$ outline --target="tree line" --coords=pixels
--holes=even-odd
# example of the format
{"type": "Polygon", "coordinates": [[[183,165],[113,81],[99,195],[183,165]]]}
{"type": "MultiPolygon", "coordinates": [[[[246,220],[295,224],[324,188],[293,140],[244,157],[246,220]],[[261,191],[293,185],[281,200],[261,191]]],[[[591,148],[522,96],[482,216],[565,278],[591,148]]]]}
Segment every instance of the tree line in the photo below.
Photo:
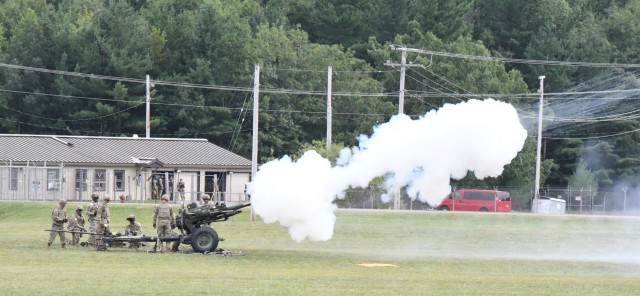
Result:
{"type": "MultiPolygon", "coordinates": [[[[356,136],[371,133],[372,127],[397,113],[398,70],[384,65],[388,61],[399,61],[399,52],[392,49],[391,44],[459,54],[541,60],[637,63],[640,57],[640,0],[543,0],[521,1],[495,0],[260,0],[153,0],[36,0],[6,1],[0,3],[0,60],[6,64],[129,79],[99,79],[0,67],[0,133],[128,136],[145,132],[145,75],[160,82],[152,88],[152,137],[203,137],[248,158],[251,154],[251,106],[254,63],[261,66],[260,89],[295,90],[300,92],[274,91],[261,95],[260,112],[259,162],[263,162],[311,147],[322,146],[326,125],[326,97],[314,93],[326,90],[327,66],[333,66],[333,91],[353,94],[333,97],[333,140],[338,147],[356,145],[356,136]],[[201,87],[213,85],[229,87],[225,89],[201,87]]],[[[561,92],[611,70],[591,67],[567,67],[455,59],[411,54],[408,61],[428,67],[407,69],[406,89],[420,95],[406,97],[404,112],[415,117],[446,104],[471,99],[463,95],[455,96],[447,94],[524,94],[537,92],[539,75],[547,76],[546,91],[561,92]]],[[[594,182],[602,186],[614,186],[619,181],[634,187],[638,182],[639,132],[598,139],[545,139],[542,181],[562,186],[571,182],[594,182]],[[579,167],[593,173],[586,179],[573,176],[579,167]]],[[[533,128],[523,150],[499,179],[475,180],[471,174],[458,184],[469,186],[524,186],[533,184],[535,161],[535,133],[533,128]]],[[[582,130],[594,135],[638,129],[638,119],[631,118],[585,126],[582,130]]],[[[520,106],[535,104],[536,96],[499,98],[520,106]]],[[[636,100],[629,100],[617,108],[636,108],[636,100]]]]}

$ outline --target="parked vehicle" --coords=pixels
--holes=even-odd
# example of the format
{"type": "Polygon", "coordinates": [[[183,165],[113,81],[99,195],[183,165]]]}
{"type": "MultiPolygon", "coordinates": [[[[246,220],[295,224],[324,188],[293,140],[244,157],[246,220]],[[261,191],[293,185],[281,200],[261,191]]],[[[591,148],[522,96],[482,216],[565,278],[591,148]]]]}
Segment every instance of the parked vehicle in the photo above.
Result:
{"type": "Polygon", "coordinates": [[[512,208],[511,197],[509,192],[492,190],[468,189],[460,189],[449,194],[437,208],[437,209],[445,211],[469,211],[492,212],[510,212],[512,208]]]}

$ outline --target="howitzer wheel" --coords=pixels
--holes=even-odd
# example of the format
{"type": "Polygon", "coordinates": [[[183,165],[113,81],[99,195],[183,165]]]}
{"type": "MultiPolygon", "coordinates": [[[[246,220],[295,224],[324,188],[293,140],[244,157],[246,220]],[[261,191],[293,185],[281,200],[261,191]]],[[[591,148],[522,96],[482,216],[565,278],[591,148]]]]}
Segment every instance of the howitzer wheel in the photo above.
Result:
{"type": "Polygon", "coordinates": [[[213,228],[206,227],[203,227],[196,229],[191,238],[191,244],[194,251],[202,253],[215,251],[219,242],[218,236],[216,232],[213,228]]]}

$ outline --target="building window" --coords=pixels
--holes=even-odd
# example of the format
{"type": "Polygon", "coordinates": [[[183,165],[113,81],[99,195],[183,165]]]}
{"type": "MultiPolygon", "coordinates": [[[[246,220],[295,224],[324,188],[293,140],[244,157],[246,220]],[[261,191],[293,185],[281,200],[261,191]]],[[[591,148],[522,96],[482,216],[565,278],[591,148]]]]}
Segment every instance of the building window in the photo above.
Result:
{"type": "Polygon", "coordinates": [[[18,179],[20,168],[10,168],[10,180],[9,189],[13,191],[17,191],[18,189],[18,183],[19,177],[18,179]]]}
{"type": "Polygon", "coordinates": [[[75,189],[78,191],[86,191],[87,189],[87,169],[76,169],[75,178],[75,189]]]}
{"type": "Polygon", "coordinates": [[[106,169],[95,169],[94,172],[93,190],[96,191],[106,191],[106,169]]]}
{"type": "Polygon", "coordinates": [[[50,191],[59,191],[60,189],[60,170],[58,169],[47,169],[47,190],[50,191]]]}
{"type": "Polygon", "coordinates": [[[125,177],[125,171],[123,170],[115,170],[114,173],[115,187],[115,191],[124,191],[125,185],[124,181],[125,177]]]}

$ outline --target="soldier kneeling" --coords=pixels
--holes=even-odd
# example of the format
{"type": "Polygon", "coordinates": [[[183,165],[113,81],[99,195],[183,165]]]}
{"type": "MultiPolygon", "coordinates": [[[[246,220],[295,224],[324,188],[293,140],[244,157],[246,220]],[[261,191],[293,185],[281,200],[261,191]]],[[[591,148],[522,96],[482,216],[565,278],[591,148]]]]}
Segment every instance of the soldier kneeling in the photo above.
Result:
{"type": "MultiPolygon", "coordinates": [[[[128,216],[126,220],[130,223],[126,226],[124,234],[127,236],[142,236],[142,229],[141,224],[136,221],[135,215],[132,214],[128,216]]],[[[144,245],[144,244],[140,242],[136,242],[134,243],[126,243],[127,247],[134,248],[139,248],[139,247],[144,245]]]]}

